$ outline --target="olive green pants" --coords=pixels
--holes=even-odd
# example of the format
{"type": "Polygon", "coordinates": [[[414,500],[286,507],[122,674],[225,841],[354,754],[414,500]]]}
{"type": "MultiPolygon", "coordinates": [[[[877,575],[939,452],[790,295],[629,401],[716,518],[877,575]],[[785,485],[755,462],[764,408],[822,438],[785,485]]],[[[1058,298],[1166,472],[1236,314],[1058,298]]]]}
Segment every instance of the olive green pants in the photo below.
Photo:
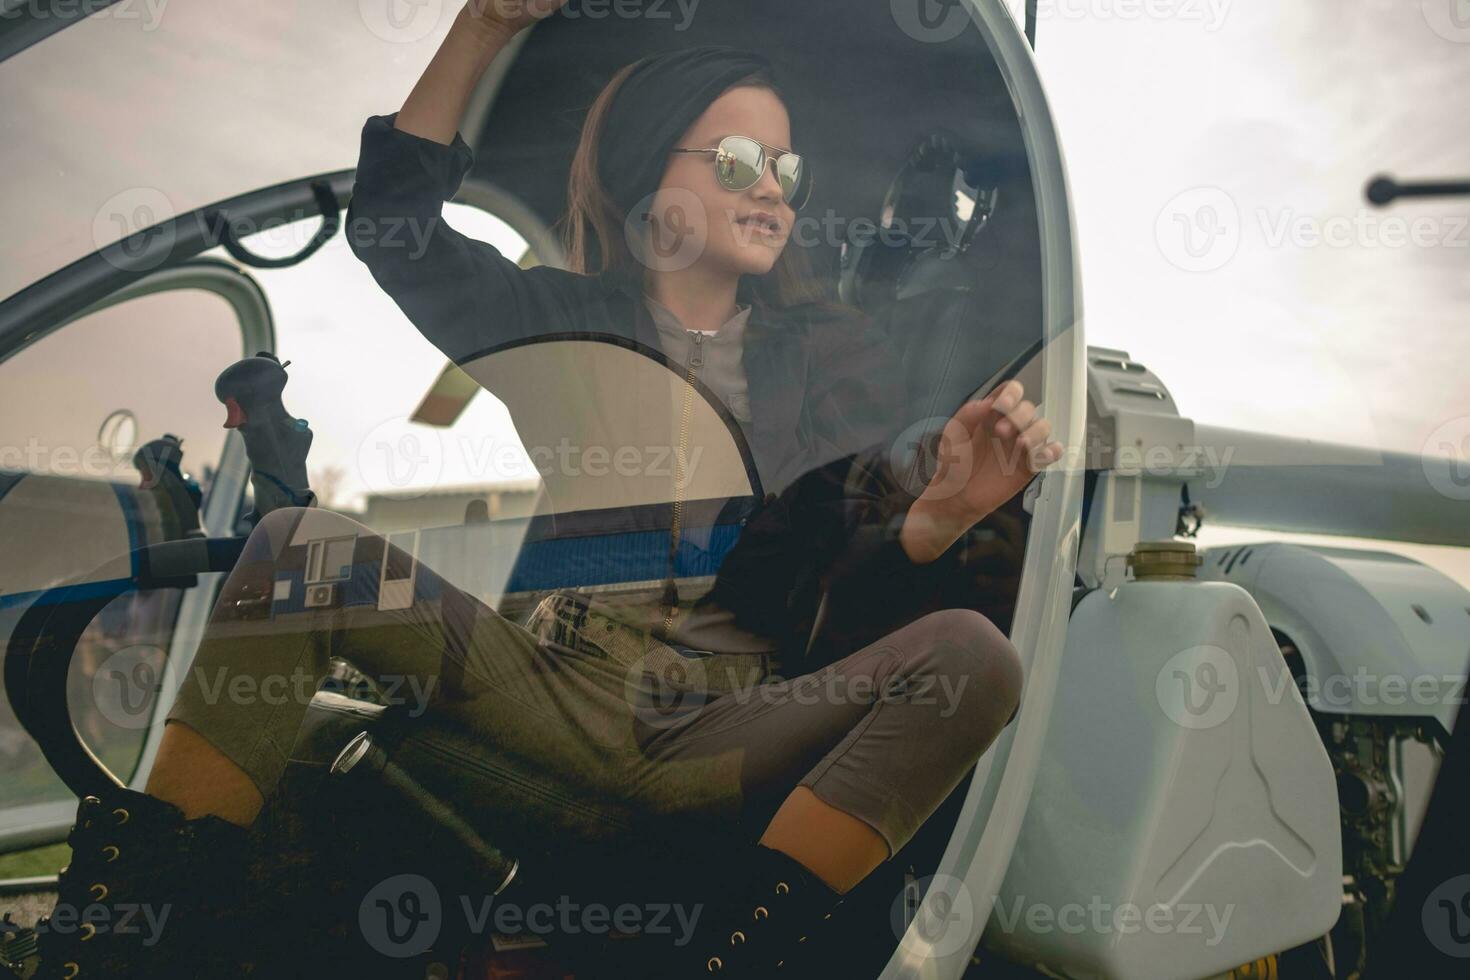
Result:
{"type": "Polygon", "coordinates": [[[259,523],[226,583],[169,719],[190,725],[240,767],[269,798],[283,773],[312,695],[328,675],[330,658],[341,657],[368,676],[399,714],[454,733],[448,765],[465,776],[455,784],[465,810],[485,818],[587,839],[614,839],[637,829],[748,822],[753,841],[784,798],[798,785],[873,827],[896,852],[965,775],[1010,717],[1019,699],[1021,668],[1011,643],[982,615],[963,609],[930,614],[814,673],[783,679],[761,671],[749,656],[708,655],[670,664],[666,652],[632,659],[595,634],[532,633],[419,564],[410,593],[383,585],[409,566],[410,559],[362,524],[327,509],[276,510],[259,523]],[[309,598],[304,576],[346,572],[351,572],[309,598]]]}

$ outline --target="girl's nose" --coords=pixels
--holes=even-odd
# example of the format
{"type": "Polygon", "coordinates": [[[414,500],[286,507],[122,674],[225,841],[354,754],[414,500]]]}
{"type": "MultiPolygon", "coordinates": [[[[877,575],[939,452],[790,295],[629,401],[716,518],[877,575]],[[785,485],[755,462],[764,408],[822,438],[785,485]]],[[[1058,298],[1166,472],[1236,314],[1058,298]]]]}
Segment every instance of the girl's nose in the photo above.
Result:
{"type": "Polygon", "coordinates": [[[781,201],[784,195],[778,178],[775,171],[775,160],[768,156],[764,162],[762,175],[752,189],[753,193],[760,199],[774,201],[781,201]]]}

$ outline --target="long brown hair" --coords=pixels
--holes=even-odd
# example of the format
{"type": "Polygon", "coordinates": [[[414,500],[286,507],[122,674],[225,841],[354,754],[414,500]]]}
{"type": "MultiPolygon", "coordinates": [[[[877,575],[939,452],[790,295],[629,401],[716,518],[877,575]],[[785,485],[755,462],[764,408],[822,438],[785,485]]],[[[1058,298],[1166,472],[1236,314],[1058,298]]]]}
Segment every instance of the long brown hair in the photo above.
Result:
{"type": "MultiPolygon", "coordinates": [[[[642,284],[643,268],[626,244],[623,230],[626,217],[604,189],[598,173],[598,147],[603,139],[607,110],[636,63],[624,66],[610,79],[588,111],[571,166],[567,194],[568,210],[561,223],[561,235],[571,271],[587,274],[615,273],[642,284]]],[[[826,302],[829,298],[813,274],[808,254],[788,241],[771,270],[762,276],[742,276],[740,295],[767,307],[784,308],[810,302],[826,302]]],[[[736,82],[729,87],[764,87],[785,101],[771,74],[758,71],[736,82]]]]}

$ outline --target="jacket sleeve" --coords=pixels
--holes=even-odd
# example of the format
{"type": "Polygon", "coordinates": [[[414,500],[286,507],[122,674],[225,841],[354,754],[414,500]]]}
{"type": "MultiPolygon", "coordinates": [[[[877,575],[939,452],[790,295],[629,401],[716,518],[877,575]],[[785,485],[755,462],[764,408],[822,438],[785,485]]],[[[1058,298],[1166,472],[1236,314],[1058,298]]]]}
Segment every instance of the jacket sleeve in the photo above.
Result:
{"type": "Polygon", "coordinates": [[[896,354],[871,319],[845,310],[813,318],[809,340],[812,345],[804,423],[818,462],[749,520],[735,549],[725,558],[709,598],[732,610],[743,626],[774,638],[787,654],[803,652],[825,595],[824,630],[834,644],[853,648],[921,615],[930,597],[938,594],[946,578],[955,575],[959,542],[933,563],[915,566],[898,540],[902,524],[915,495],[894,471],[896,437],[903,424],[904,392],[893,379],[899,374],[896,354]]]}
{"type": "Polygon", "coordinates": [[[930,599],[943,593],[946,579],[956,574],[960,541],[932,563],[917,566],[908,557],[898,538],[913,496],[893,474],[886,443],[830,462],[806,473],[750,519],[737,544],[723,562],[708,600],[730,609],[741,626],[775,639],[791,667],[806,649],[824,597],[823,644],[838,653],[850,652],[928,611],[930,599]]]}
{"type": "Polygon", "coordinates": [[[396,114],[369,117],[363,128],[356,177],[345,230],[352,251],[424,336],[454,361],[495,345],[565,327],[571,313],[569,303],[584,277],[546,266],[524,270],[489,244],[458,233],[442,218],[442,205],[456,194],[474,156],[459,133],[449,146],[396,129],[396,114]]]}

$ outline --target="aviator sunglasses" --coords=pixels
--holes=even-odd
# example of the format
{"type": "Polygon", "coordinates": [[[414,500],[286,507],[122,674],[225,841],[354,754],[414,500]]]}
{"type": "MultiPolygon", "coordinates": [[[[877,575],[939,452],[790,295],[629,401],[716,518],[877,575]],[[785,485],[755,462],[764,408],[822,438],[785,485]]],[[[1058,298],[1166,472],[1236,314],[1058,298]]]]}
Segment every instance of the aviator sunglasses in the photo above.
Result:
{"type": "Polygon", "coordinates": [[[675,148],[670,152],[683,153],[714,153],[716,175],[719,182],[726,189],[737,192],[746,190],[758,183],[765,173],[768,160],[774,160],[776,174],[785,202],[797,211],[805,205],[810,196],[813,180],[808,166],[799,154],[768,145],[749,137],[741,136],[728,136],[720,140],[716,148],[675,148]]]}

